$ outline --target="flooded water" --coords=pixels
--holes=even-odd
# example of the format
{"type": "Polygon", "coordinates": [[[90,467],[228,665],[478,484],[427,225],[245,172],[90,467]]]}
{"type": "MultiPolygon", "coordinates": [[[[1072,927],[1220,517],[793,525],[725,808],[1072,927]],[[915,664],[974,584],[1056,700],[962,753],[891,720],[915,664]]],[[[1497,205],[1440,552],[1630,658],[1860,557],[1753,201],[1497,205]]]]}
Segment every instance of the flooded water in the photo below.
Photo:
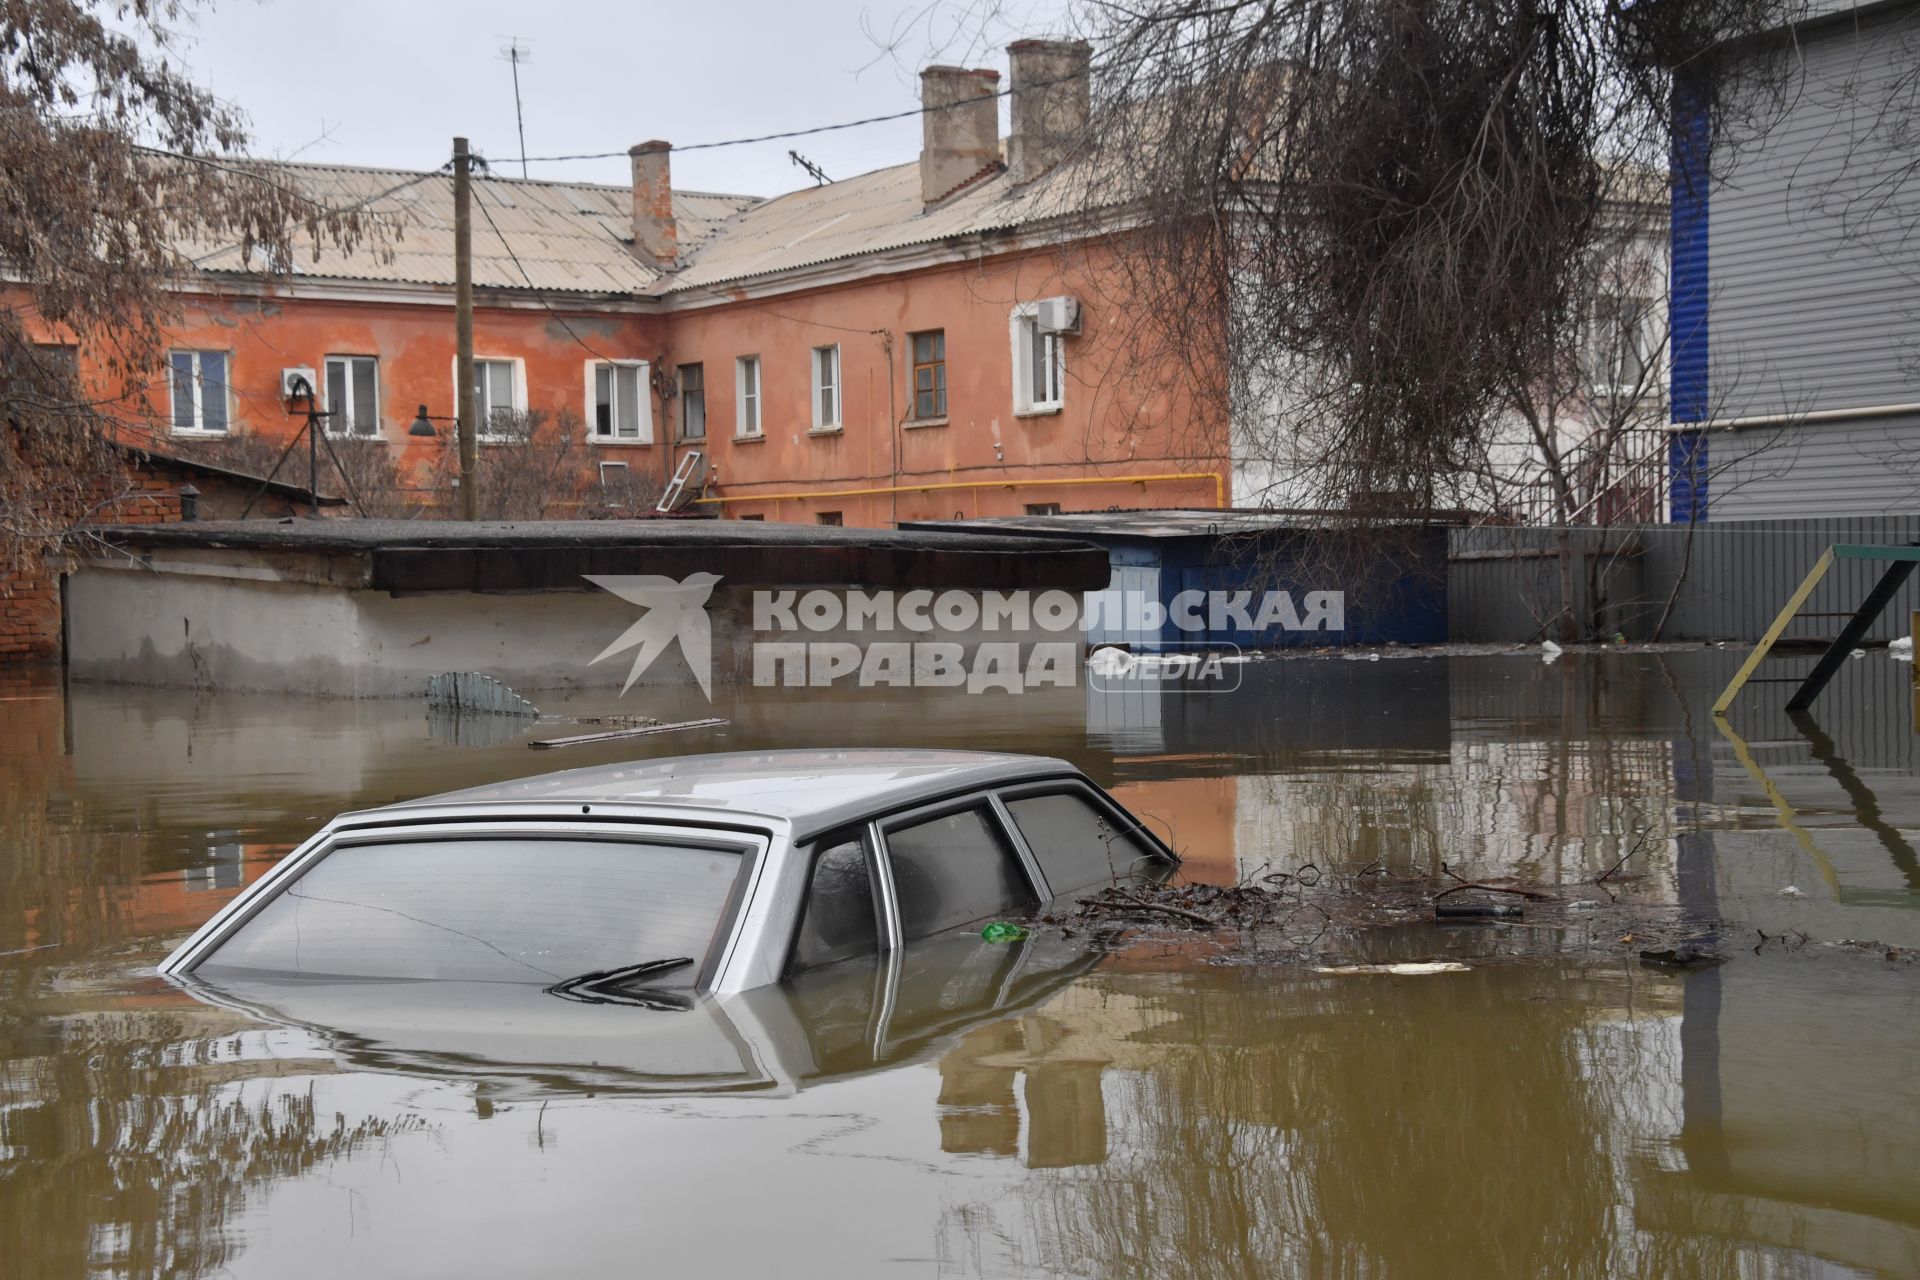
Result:
{"type": "MultiPolygon", "coordinates": [[[[1849,665],[1812,720],[1780,714],[1781,687],[1756,685],[1726,731],[1705,712],[1737,653],[1250,663],[1236,695],[1103,695],[1072,689],[1009,697],[718,689],[717,697],[537,698],[550,713],[730,716],[725,730],[536,753],[503,724],[430,724],[416,703],[340,703],[32,684],[0,686],[0,1276],[924,1275],[929,1276],[1920,1276],[1920,968],[1887,949],[1920,947],[1920,780],[1909,671],[1876,654],[1849,665]],[[1618,891],[1715,921],[1729,964],[1684,976],[1639,967],[1632,943],[1544,938],[1529,957],[1423,977],[1324,975],[1305,965],[1218,964],[1199,943],[1163,935],[1103,953],[1045,932],[1009,948],[957,937],[679,1013],[579,1005],[480,989],[180,991],[151,969],[182,936],[335,812],[561,767],[695,750],[824,745],[969,746],[1068,757],[1171,835],[1192,878],[1221,884],[1303,866],[1589,882],[1636,846],[1618,891]]],[[[1379,945],[1393,959],[1487,954],[1487,927],[1402,931],[1379,945]]]]}

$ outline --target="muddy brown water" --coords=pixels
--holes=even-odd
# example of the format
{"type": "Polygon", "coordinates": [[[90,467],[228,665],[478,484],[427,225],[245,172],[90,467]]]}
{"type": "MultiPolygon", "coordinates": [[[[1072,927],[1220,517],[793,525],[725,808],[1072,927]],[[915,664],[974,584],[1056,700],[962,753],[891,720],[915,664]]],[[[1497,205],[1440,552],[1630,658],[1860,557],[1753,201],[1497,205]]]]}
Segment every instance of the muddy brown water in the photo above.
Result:
{"type": "MultiPolygon", "coordinates": [[[[0,686],[0,1277],[787,1275],[804,1276],[1920,1276],[1920,966],[1884,957],[1920,945],[1920,781],[1908,670],[1876,654],[1849,665],[1810,720],[1780,714],[1781,686],[1758,686],[1723,733],[1705,713],[1737,653],[1253,662],[1234,696],[1048,691],[1019,697],[717,689],[721,732],[535,754],[499,724],[430,724],[419,707],[16,683],[0,686]],[[679,1014],[523,1000],[491,990],[181,992],[151,973],[169,946],[335,812],[558,767],[690,750],[831,744],[966,745],[1069,757],[1173,835],[1193,879],[1218,883],[1313,866],[1589,881],[1650,832],[1614,887],[1638,904],[1710,923],[1729,964],[1689,975],[1642,969],[1626,945],[1563,919],[1515,960],[1489,941],[1504,924],[1396,930],[1363,959],[1466,958],[1467,971],[1412,977],[1317,974],[1311,964],[1224,963],[1203,940],[1164,930],[1097,952],[1047,931],[1016,947],[955,938],[679,1014]]],[[[557,714],[710,714],[691,697],[536,697],[557,714]]]]}

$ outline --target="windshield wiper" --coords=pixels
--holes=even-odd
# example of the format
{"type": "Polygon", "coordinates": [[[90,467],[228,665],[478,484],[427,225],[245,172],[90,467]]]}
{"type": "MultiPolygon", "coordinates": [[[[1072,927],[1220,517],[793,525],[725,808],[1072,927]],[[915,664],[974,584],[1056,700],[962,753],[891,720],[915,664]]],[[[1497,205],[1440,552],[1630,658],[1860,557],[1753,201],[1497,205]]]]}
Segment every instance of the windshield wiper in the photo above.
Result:
{"type": "Polygon", "coordinates": [[[547,993],[584,1003],[623,1005],[665,1011],[688,1011],[694,1007],[694,1001],[688,996],[645,985],[641,980],[684,968],[695,963],[693,957],[675,957],[591,972],[567,979],[546,988],[547,993]]]}

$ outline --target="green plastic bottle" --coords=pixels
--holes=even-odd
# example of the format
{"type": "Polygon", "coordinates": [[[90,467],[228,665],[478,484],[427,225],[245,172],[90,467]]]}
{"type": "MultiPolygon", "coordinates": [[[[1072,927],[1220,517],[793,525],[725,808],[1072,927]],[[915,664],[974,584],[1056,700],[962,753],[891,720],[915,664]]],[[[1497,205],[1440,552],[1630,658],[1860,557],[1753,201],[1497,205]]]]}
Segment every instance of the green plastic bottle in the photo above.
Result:
{"type": "Polygon", "coordinates": [[[986,925],[981,934],[984,940],[990,943],[1013,942],[1024,940],[1029,936],[1027,930],[1019,925],[1003,921],[996,921],[986,925]]]}

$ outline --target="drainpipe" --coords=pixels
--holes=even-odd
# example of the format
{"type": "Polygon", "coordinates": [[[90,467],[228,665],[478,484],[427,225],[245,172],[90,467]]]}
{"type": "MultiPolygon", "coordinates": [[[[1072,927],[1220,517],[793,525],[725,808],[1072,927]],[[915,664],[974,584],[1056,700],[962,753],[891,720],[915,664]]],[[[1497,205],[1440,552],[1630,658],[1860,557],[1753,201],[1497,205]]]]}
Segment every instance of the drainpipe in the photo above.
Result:
{"type": "Polygon", "coordinates": [[[891,451],[891,471],[889,480],[890,498],[890,518],[896,529],[898,525],[898,482],[901,458],[900,426],[897,413],[895,391],[895,373],[893,363],[893,338],[890,328],[879,331],[883,353],[889,399],[888,421],[891,451]]]}

